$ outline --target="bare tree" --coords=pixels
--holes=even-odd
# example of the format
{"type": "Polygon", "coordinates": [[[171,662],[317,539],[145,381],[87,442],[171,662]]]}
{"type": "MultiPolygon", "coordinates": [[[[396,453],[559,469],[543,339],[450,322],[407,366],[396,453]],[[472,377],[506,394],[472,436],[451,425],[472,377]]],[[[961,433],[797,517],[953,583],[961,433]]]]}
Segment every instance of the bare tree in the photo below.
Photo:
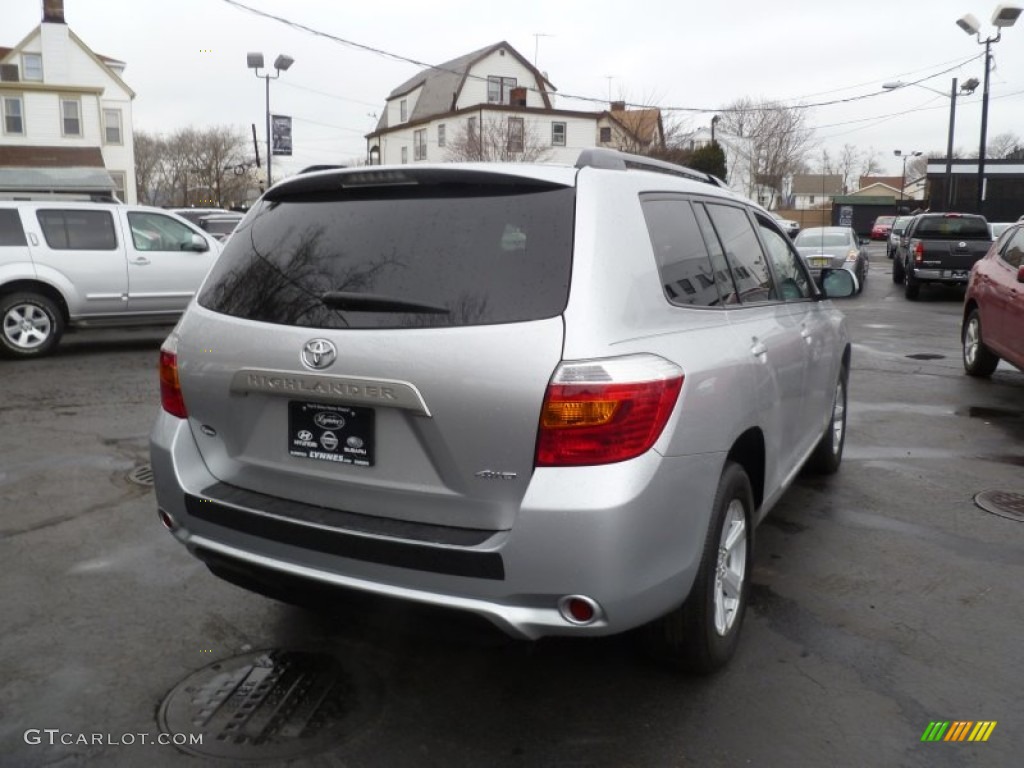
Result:
{"type": "MultiPolygon", "coordinates": [[[[805,160],[813,138],[813,132],[806,124],[806,111],[798,107],[792,107],[764,99],[756,101],[748,97],[743,97],[722,108],[720,128],[734,136],[750,140],[746,143],[751,169],[752,187],[758,181],[766,183],[776,189],[781,189],[784,178],[794,173],[805,160]]],[[[750,188],[748,195],[753,195],[755,190],[750,188]]]]}
{"type": "Polygon", "coordinates": [[[990,140],[986,148],[986,153],[987,157],[995,159],[1004,159],[1008,157],[1021,147],[1024,146],[1024,141],[1016,134],[1012,132],[1006,132],[997,135],[990,140]]]}
{"type": "Polygon", "coordinates": [[[472,161],[495,162],[538,162],[546,159],[551,152],[538,134],[533,123],[524,116],[505,115],[500,113],[496,116],[482,115],[482,127],[479,120],[463,123],[447,141],[447,160],[457,162],[472,161]]]}

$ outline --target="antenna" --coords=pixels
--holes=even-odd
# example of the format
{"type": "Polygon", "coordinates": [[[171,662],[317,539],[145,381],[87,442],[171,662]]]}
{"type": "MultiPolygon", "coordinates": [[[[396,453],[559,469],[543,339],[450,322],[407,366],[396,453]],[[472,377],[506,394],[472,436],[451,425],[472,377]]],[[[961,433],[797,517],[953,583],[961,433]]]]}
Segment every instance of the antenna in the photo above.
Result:
{"type": "Polygon", "coordinates": [[[539,46],[539,39],[542,37],[553,37],[556,35],[544,33],[534,33],[533,35],[535,38],[535,54],[533,63],[535,68],[537,67],[538,56],[539,46]]]}
{"type": "Polygon", "coordinates": [[[608,81],[608,101],[611,102],[611,86],[612,80],[617,76],[613,75],[606,75],[605,77],[608,81]]]}

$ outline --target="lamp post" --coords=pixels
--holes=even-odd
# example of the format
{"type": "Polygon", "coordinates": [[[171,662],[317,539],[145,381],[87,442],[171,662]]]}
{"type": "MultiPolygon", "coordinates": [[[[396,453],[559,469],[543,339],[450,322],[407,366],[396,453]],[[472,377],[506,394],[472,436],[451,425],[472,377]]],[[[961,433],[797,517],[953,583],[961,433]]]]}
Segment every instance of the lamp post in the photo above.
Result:
{"type": "MultiPolygon", "coordinates": [[[[953,207],[952,176],[952,161],[957,91],[957,78],[953,78],[950,95],[950,112],[946,158],[945,185],[945,210],[950,211],[953,207]]],[[[915,86],[943,96],[948,96],[944,92],[916,83],[907,83],[900,81],[890,81],[882,84],[883,89],[893,90],[909,86],[915,86]]],[[[970,78],[960,86],[960,90],[970,94],[974,92],[980,82],[975,78],[970,78]]]]}
{"type": "Polygon", "coordinates": [[[1003,4],[996,7],[991,19],[991,24],[997,28],[997,34],[982,40],[980,34],[980,25],[976,17],[969,13],[957,20],[956,24],[968,34],[975,36],[978,43],[985,46],[984,79],[982,102],[981,133],[980,140],[977,185],[977,213],[981,213],[985,197],[985,177],[984,173],[986,152],[988,107],[989,99],[989,86],[991,63],[991,45],[1000,40],[1002,28],[1013,26],[1023,9],[1017,6],[1003,4]]]}
{"type": "Polygon", "coordinates": [[[271,168],[272,164],[271,129],[271,117],[269,97],[270,93],[270,80],[279,78],[282,71],[287,71],[294,62],[292,57],[282,54],[277,56],[273,64],[277,74],[272,75],[268,72],[261,75],[258,71],[264,67],[264,55],[260,52],[248,52],[247,57],[247,67],[253,69],[256,76],[265,80],[266,86],[266,171],[267,178],[266,187],[268,190],[272,184],[271,168]]]}
{"type": "MultiPolygon", "coordinates": [[[[894,150],[894,156],[902,157],[902,170],[900,194],[900,198],[901,204],[905,197],[905,192],[906,164],[909,157],[915,157],[919,156],[923,153],[919,151],[913,151],[909,153],[905,153],[901,150],[894,150]]],[[[900,216],[900,204],[897,204],[896,211],[896,215],[900,216]]]]}

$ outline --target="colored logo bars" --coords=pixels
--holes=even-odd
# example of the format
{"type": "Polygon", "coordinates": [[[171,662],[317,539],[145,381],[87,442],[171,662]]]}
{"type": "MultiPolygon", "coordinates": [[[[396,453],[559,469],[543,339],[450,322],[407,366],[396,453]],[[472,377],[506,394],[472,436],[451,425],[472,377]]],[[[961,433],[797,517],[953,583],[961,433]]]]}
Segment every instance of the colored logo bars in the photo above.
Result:
{"type": "Polygon", "coordinates": [[[988,740],[997,724],[997,721],[934,721],[929,723],[921,738],[922,742],[950,741],[957,742],[969,741],[974,742],[983,742],[988,740]]]}

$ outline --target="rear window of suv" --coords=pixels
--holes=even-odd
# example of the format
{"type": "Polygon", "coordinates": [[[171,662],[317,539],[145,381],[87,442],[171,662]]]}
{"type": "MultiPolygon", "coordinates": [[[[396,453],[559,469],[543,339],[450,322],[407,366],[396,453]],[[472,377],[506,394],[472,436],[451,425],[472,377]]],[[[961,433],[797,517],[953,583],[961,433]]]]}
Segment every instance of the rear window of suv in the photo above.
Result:
{"type": "Polygon", "coordinates": [[[385,328],[483,325],[544,319],[562,314],[567,303],[571,264],[575,191],[571,187],[491,175],[460,173],[461,182],[444,182],[442,173],[413,183],[389,186],[343,187],[345,177],[331,176],[328,181],[313,180],[290,195],[287,188],[260,202],[234,234],[212,270],[197,302],[214,311],[255,321],[315,328],[385,328]]]}

